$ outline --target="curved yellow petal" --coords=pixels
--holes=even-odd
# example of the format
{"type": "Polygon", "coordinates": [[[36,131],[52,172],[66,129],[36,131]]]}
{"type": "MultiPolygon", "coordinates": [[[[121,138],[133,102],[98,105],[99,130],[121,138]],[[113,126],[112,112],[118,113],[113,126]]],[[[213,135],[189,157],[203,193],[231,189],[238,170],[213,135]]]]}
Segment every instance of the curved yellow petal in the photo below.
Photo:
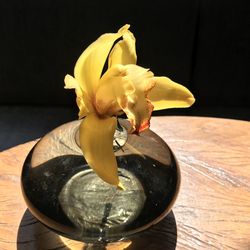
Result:
{"type": "Polygon", "coordinates": [[[126,74],[128,78],[132,81],[135,87],[138,91],[147,92],[155,85],[154,74],[150,70],[137,65],[129,64],[130,65],[125,65],[126,70],[126,74]]]}
{"type": "Polygon", "coordinates": [[[147,99],[146,94],[141,92],[137,92],[136,94],[131,95],[127,98],[127,102],[120,105],[123,105],[123,110],[126,114],[132,126],[132,130],[131,132],[139,133],[146,129],[150,127],[150,122],[151,114],[153,110],[153,106],[149,100],[147,99]]]}
{"type": "Polygon", "coordinates": [[[108,118],[100,119],[96,114],[92,113],[85,117],[81,123],[80,128],[80,143],[82,151],[85,158],[90,167],[95,171],[98,176],[108,183],[114,185],[118,186],[119,184],[118,172],[116,159],[113,150],[113,138],[117,123],[116,118],[112,117],[108,118]]]}
{"type": "Polygon", "coordinates": [[[68,74],[67,74],[64,79],[65,87],[65,89],[73,89],[80,90],[80,87],[78,82],[75,78],[68,74]]]}
{"type": "Polygon", "coordinates": [[[150,89],[154,86],[154,82],[153,73],[148,70],[138,66],[134,65],[122,65],[116,64],[109,69],[103,76],[101,80],[95,96],[95,108],[99,115],[104,116],[110,116],[119,114],[123,110],[126,114],[130,121],[132,125],[133,131],[139,132],[149,127],[149,122],[153,108],[150,102],[147,98],[147,94],[150,89]]]}
{"type": "Polygon", "coordinates": [[[135,92],[135,89],[132,83],[126,76],[126,68],[122,65],[116,64],[116,65],[107,70],[101,79],[100,84],[96,92],[95,97],[95,108],[99,115],[104,116],[108,116],[119,115],[121,112],[120,102],[124,102],[127,96],[135,92]]]}
{"type": "Polygon", "coordinates": [[[77,80],[73,77],[69,75],[66,75],[64,80],[65,84],[65,89],[75,89],[76,96],[76,100],[79,110],[78,116],[81,118],[85,116],[90,112],[93,110],[88,100],[86,93],[81,89],[79,84],[77,80]]]}
{"type": "Polygon", "coordinates": [[[154,110],[158,110],[170,108],[179,108],[190,107],[195,101],[194,97],[190,91],[185,87],[179,84],[174,82],[170,79],[166,77],[154,77],[155,81],[155,85],[150,91],[148,94],[148,97],[152,103],[154,107],[154,110]]]}
{"type": "Polygon", "coordinates": [[[136,41],[134,36],[133,33],[128,30],[127,29],[123,35],[123,40],[122,40],[115,44],[115,45],[111,51],[109,57],[109,67],[111,67],[116,64],[124,64],[122,65],[131,64],[136,64],[137,59],[135,43],[136,41]]]}
{"type": "Polygon", "coordinates": [[[74,73],[75,77],[80,83],[82,89],[86,91],[90,95],[92,95],[98,86],[102,71],[107,58],[113,45],[115,41],[123,35],[129,27],[129,25],[126,25],[117,32],[119,33],[108,33],[101,36],[94,42],[89,46],[87,48],[81,55],[77,61],[74,69],[74,73]]]}
{"type": "Polygon", "coordinates": [[[122,103],[123,111],[125,112],[131,123],[133,131],[137,133],[141,132],[149,127],[150,123],[151,114],[153,110],[153,106],[150,101],[147,97],[149,91],[153,88],[155,84],[154,80],[153,73],[147,69],[136,65],[125,65],[127,77],[132,83],[135,88],[135,92],[129,95],[126,103],[122,103]]]}
{"type": "Polygon", "coordinates": [[[120,107],[126,114],[132,126],[132,131],[138,133],[149,127],[149,122],[153,108],[150,101],[148,100],[147,95],[150,89],[154,87],[154,74],[149,70],[139,66],[132,64],[128,65],[119,65],[123,70],[121,81],[115,81],[113,89],[121,95],[117,97],[117,102],[120,107]],[[119,91],[115,90],[119,88],[119,91]],[[119,93],[124,93],[123,95],[119,93]]]}

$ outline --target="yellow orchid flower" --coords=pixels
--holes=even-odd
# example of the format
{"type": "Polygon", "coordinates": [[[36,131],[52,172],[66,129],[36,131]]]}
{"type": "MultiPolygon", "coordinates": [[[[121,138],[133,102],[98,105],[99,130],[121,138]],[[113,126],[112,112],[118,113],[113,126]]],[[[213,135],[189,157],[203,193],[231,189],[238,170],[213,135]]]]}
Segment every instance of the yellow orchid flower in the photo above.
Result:
{"type": "Polygon", "coordinates": [[[172,81],[166,77],[155,77],[151,71],[142,67],[136,65],[137,55],[136,57],[135,40],[133,35],[129,30],[130,25],[125,25],[116,33],[108,33],[101,36],[86,49],[81,55],[76,63],[74,71],[74,77],[66,74],[65,81],[65,88],[71,89],[75,89],[77,98],[76,99],[79,110],[79,118],[84,118],[81,123],[79,130],[80,138],[80,145],[84,156],[90,167],[105,181],[116,186],[123,186],[119,183],[117,163],[113,150],[113,138],[117,124],[116,116],[124,112],[127,116],[132,126],[132,132],[138,133],[148,128],[152,111],[169,108],[189,107],[193,104],[195,99],[189,90],[183,86],[172,81]],[[108,58],[108,67],[107,71],[103,73],[104,64],[108,58]]]}

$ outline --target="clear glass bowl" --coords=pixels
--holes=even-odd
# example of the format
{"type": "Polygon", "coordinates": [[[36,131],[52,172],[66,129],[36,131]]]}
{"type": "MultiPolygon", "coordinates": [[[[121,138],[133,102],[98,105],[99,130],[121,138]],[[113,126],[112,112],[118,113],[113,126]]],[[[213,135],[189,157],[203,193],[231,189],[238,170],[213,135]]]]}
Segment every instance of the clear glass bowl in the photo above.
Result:
{"type": "Polygon", "coordinates": [[[78,138],[78,129],[81,121],[74,121],[60,126],[46,135],[36,144],[27,157],[24,164],[21,179],[23,195],[30,211],[39,221],[52,230],[63,236],[88,243],[117,241],[129,237],[146,229],[163,219],[170,211],[178,194],[180,183],[180,171],[176,160],[172,152],[164,141],[150,130],[143,131],[140,136],[128,133],[130,126],[126,120],[118,119],[121,126],[117,129],[114,139],[114,149],[119,168],[119,178],[126,190],[120,190],[102,181],[88,166],[79,147],[78,138]]]}

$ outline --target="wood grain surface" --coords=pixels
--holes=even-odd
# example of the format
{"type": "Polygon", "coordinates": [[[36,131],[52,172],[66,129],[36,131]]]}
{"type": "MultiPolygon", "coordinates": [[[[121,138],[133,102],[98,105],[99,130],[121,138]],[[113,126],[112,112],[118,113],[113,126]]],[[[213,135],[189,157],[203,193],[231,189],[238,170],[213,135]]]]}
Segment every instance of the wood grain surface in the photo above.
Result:
{"type": "Polygon", "coordinates": [[[152,117],[151,129],[163,138],[175,153],[180,165],[182,176],[182,180],[180,193],[171,213],[161,222],[143,233],[131,239],[105,245],[86,245],[82,243],[66,239],[50,231],[38,222],[28,211],[22,197],[20,185],[20,174],[25,157],[36,141],[20,145],[0,153],[0,250],[53,249],[109,249],[146,250],[181,249],[250,249],[250,122],[213,118],[185,117],[152,117]]]}

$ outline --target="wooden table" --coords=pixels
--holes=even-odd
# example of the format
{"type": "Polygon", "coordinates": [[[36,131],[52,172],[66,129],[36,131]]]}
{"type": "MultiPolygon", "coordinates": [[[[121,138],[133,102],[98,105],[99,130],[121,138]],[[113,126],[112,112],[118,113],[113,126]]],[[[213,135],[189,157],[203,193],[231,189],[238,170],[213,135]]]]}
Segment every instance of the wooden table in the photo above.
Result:
{"type": "Polygon", "coordinates": [[[181,191],[172,212],[160,223],[133,239],[111,244],[101,247],[88,247],[79,242],[68,240],[53,233],[40,224],[27,210],[22,197],[20,186],[20,174],[23,162],[27,154],[35,143],[35,141],[20,145],[0,153],[0,250],[11,249],[25,250],[34,249],[119,249],[135,250],[192,249],[250,249],[250,123],[245,121],[211,118],[187,117],[153,117],[151,128],[165,140],[175,153],[180,164],[182,175],[181,191]]]}

